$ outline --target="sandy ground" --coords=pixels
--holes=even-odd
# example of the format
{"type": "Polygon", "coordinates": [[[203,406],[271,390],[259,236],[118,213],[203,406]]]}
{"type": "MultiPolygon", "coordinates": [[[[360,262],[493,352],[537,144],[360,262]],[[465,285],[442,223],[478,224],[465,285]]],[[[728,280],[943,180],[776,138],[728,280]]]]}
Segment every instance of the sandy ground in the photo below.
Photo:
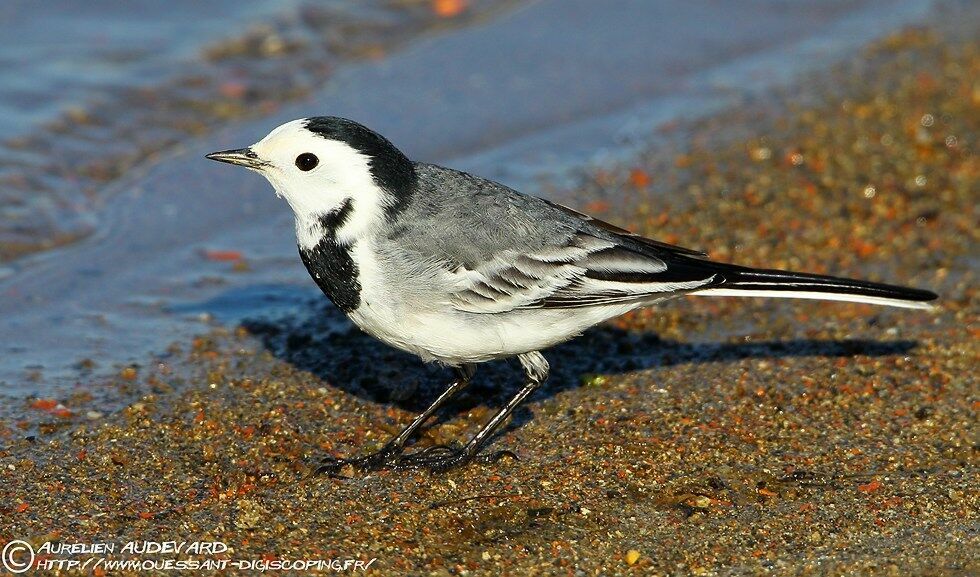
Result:
{"type": "MultiPolygon", "coordinates": [[[[25,413],[50,414],[36,436],[6,422],[0,429],[0,540],[67,543],[217,540],[230,550],[197,560],[374,559],[369,574],[570,575],[802,574],[967,575],[979,572],[977,440],[978,295],[976,285],[980,114],[980,51],[976,44],[919,28],[895,35],[863,51],[854,63],[806,82],[778,106],[752,106],[691,127],[682,150],[656,150],[634,166],[609,167],[590,175],[585,209],[666,241],[708,249],[712,257],[752,264],[861,276],[931,288],[943,295],[937,312],[887,310],[860,305],[715,299],[690,300],[631,315],[548,353],[554,376],[492,444],[521,457],[440,474],[383,472],[337,479],[311,475],[317,454],[351,455],[378,447],[436,394],[450,375],[375,343],[353,329],[325,333],[338,314],[322,303],[310,303],[309,314],[255,323],[178,346],[156,367],[124,371],[104,388],[131,402],[125,410],[104,416],[85,395],[63,400],[64,410],[38,399],[25,404],[25,413]],[[610,207],[602,195],[627,188],[631,201],[626,207],[610,207]]],[[[517,368],[503,363],[481,369],[476,382],[419,440],[419,446],[463,439],[515,390],[517,368]]],[[[143,559],[189,558],[185,555],[148,554],[143,559]]],[[[46,556],[85,560],[89,554],[46,556]]]]}

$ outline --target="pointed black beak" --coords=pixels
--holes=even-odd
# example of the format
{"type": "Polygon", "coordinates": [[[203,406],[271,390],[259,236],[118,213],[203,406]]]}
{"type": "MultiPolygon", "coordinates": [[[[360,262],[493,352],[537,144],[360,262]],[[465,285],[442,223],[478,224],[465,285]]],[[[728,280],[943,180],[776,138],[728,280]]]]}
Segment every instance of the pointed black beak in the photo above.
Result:
{"type": "Polygon", "coordinates": [[[215,152],[206,155],[206,158],[213,160],[232,164],[258,170],[262,169],[267,163],[259,158],[254,151],[249,148],[230,150],[215,152]]]}

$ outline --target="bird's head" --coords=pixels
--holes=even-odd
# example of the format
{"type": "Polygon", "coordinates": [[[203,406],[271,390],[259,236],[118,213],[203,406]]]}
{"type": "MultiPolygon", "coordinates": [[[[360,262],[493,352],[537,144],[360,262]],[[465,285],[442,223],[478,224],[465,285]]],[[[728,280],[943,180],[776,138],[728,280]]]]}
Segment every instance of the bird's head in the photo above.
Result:
{"type": "Polygon", "coordinates": [[[280,197],[286,199],[295,214],[300,241],[314,241],[316,231],[305,230],[345,210],[344,219],[333,233],[353,240],[392,215],[406,202],[415,189],[416,177],[413,163],[384,137],[353,121],[335,117],[312,117],[292,121],[279,126],[258,142],[246,148],[216,152],[206,155],[209,159],[239,165],[260,173],[268,179],[280,197]]]}

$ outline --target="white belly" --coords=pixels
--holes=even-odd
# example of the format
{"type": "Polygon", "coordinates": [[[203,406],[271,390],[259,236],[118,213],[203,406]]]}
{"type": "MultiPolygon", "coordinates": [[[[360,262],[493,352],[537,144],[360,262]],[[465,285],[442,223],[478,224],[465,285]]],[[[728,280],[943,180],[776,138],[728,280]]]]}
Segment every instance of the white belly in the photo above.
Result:
{"type": "Polygon", "coordinates": [[[362,288],[362,305],[348,316],[361,329],[389,345],[417,355],[426,361],[437,361],[452,365],[481,362],[545,349],[573,338],[596,324],[624,313],[639,306],[634,304],[587,308],[559,309],[521,309],[505,313],[483,314],[457,311],[448,303],[444,306],[413,309],[372,294],[372,290],[362,288]]]}
{"type": "Polygon", "coordinates": [[[348,315],[358,327],[386,344],[417,355],[426,361],[437,361],[452,365],[481,362],[544,349],[575,337],[596,324],[639,307],[637,303],[590,307],[558,309],[519,309],[498,313],[476,313],[457,310],[449,301],[451,287],[441,287],[438,277],[429,277],[426,273],[383,270],[367,243],[357,243],[352,249],[359,267],[360,305],[348,315]],[[396,280],[388,277],[395,274],[399,275],[396,280]]]}
{"type": "Polygon", "coordinates": [[[427,312],[420,314],[406,314],[397,319],[374,307],[365,304],[349,316],[361,329],[389,345],[417,355],[427,361],[438,361],[452,365],[481,362],[545,349],[573,338],[592,326],[636,307],[635,305],[589,309],[535,309],[493,314],[427,312]]]}

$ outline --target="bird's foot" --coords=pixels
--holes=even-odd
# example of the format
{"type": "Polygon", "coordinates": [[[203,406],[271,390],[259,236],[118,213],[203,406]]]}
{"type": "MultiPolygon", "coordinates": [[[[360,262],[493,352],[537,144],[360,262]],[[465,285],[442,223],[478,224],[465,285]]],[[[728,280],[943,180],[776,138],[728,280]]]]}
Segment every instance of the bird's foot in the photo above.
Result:
{"type": "Polygon", "coordinates": [[[374,471],[394,467],[402,456],[404,451],[403,447],[391,444],[387,444],[376,452],[360,457],[343,459],[327,456],[320,458],[315,474],[320,475],[324,474],[333,477],[339,477],[346,476],[345,472],[349,469],[357,469],[365,471],[374,471]]]}
{"type": "Polygon", "coordinates": [[[517,455],[507,449],[486,454],[474,454],[464,448],[455,448],[443,445],[432,446],[413,453],[404,453],[402,447],[387,445],[378,451],[362,457],[347,459],[340,459],[332,457],[323,457],[315,471],[317,475],[324,474],[333,477],[344,477],[347,470],[375,471],[384,469],[397,470],[426,469],[432,472],[442,472],[474,462],[491,464],[505,457],[517,459],[517,455]]]}
{"type": "Polygon", "coordinates": [[[402,455],[399,459],[396,468],[401,469],[427,469],[432,472],[442,472],[474,462],[489,464],[495,463],[501,459],[507,457],[517,459],[517,455],[511,451],[507,450],[497,451],[485,454],[474,453],[464,448],[455,448],[443,445],[436,445],[414,453],[402,455]]]}

